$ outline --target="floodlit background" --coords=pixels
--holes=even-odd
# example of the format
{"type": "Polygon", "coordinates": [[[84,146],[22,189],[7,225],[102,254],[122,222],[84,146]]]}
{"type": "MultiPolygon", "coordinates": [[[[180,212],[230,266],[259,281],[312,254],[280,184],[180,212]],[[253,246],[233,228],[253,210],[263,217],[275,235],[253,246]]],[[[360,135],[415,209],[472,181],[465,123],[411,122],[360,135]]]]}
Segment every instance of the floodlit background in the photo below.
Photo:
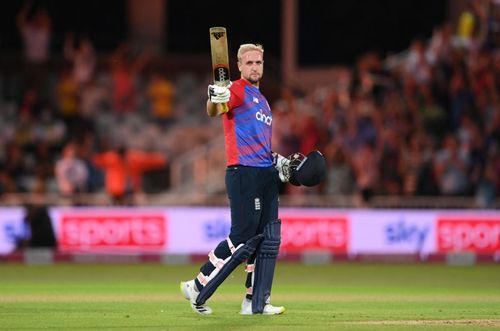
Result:
{"type": "Polygon", "coordinates": [[[266,69],[261,87],[273,110],[273,149],[283,155],[320,149],[328,160],[327,180],[313,189],[282,184],[281,204],[285,238],[296,246],[284,246],[283,253],[297,254],[318,251],[349,256],[373,253],[415,254],[421,260],[429,255],[465,251],[492,256],[499,250],[498,192],[500,187],[500,116],[498,110],[500,4],[496,1],[396,1],[257,0],[239,7],[232,1],[207,2],[166,0],[50,1],[2,2],[0,14],[0,178],[0,243],[3,255],[28,246],[52,246],[64,253],[84,251],[200,254],[227,235],[229,222],[224,184],[225,159],[221,120],[205,116],[206,86],[212,81],[208,29],[213,26],[227,27],[233,80],[238,78],[235,57],[239,44],[251,42],[264,44],[266,69]],[[176,242],[188,228],[193,234],[189,242],[176,242]]]}
{"type": "Polygon", "coordinates": [[[10,330],[264,330],[491,330],[500,328],[500,198],[500,119],[498,91],[500,80],[500,0],[258,0],[248,1],[142,0],[0,1],[0,329],[10,330]],[[261,43],[265,49],[265,72],[261,87],[273,111],[273,150],[283,155],[320,149],[328,161],[327,179],[315,188],[280,186],[281,247],[273,283],[272,303],[287,307],[285,315],[242,317],[238,313],[246,290],[244,265],[237,268],[208,302],[215,313],[205,319],[194,313],[179,291],[179,282],[194,278],[209,251],[228,236],[231,221],[224,185],[225,157],[221,120],[206,117],[207,85],[212,82],[208,28],[223,25],[228,31],[232,78],[237,80],[236,51],[241,43],[261,43]]]}

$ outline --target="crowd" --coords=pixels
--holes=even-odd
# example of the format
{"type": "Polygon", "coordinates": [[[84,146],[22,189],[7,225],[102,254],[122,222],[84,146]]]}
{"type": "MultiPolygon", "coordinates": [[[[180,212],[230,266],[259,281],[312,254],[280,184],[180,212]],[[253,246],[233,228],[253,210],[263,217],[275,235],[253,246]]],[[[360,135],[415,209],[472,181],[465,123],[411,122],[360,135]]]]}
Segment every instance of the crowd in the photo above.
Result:
{"type": "MultiPolygon", "coordinates": [[[[490,206],[500,188],[500,123],[498,91],[500,80],[500,54],[491,40],[479,38],[470,28],[455,32],[449,23],[436,28],[431,40],[415,39],[406,52],[384,58],[375,53],[363,54],[353,67],[339,68],[333,83],[299,94],[289,88],[284,88],[282,96],[273,103],[274,128],[273,149],[284,156],[299,151],[305,154],[315,148],[323,151],[329,163],[328,179],[318,188],[306,189],[287,186],[284,193],[345,195],[358,194],[367,202],[374,195],[474,196],[479,206],[490,206]]],[[[139,192],[145,187],[141,181],[146,171],[154,169],[167,169],[170,159],[220,134],[220,128],[212,128],[205,118],[204,107],[209,77],[188,73],[173,77],[153,60],[149,51],[135,52],[123,43],[111,54],[100,56],[88,37],[68,34],[61,51],[65,60],[56,69],[49,67],[51,28],[50,15],[42,10],[31,13],[25,8],[19,14],[17,22],[24,46],[23,70],[0,77],[0,192],[58,192],[62,195],[90,192],[107,191],[119,204],[124,202],[124,192],[139,192]],[[138,162],[141,157],[152,162],[138,162]]],[[[168,190],[168,182],[159,189],[168,190]]]]}
{"type": "Polygon", "coordinates": [[[23,58],[18,68],[6,70],[0,75],[0,193],[58,193],[62,196],[71,196],[77,193],[107,192],[116,203],[124,203],[130,194],[144,190],[159,191],[168,189],[168,170],[170,155],[177,155],[215,136],[216,132],[208,129],[204,123],[204,113],[198,110],[206,99],[206,93],[195,73],[171,76],[162,61],[157,61],[158,56],[147,50],[134,50],[126,43],[122,43],[110,54],[102,54],[95,50],[91,38],[81,34],[67,33],[62,48],[56,53],[51,47],[52,25],[49,13],[41,7],[33,7],[28,3],[18,14],[17,23],[23,46],[23,58]],[[143,180],[145,175],[155,171],[161,172],[147,181],[143,180]],[[54,62],[54,57],[63,58],[54,62]]]}
{"type": "Polygon", "coordinates": [[[500,187],[500,122],[498,90],[500,80],[500,54],[489,40],[480,42],[475,34],[466,35],[454,34],[449,24],[445,24],[435,30],[431,40],[414,40],[408,50],[401,54],[383,59],[373,52],[359,58],[355,66],[340,71],[334,85],[321,87],[301,98],[296,98],[289,92],[274,108],[278,128],[274,148],[289,153],[298,150],[304,154],[316,147],[324,152],[329,162],[328,181],[317,190],[306,190],[289,187],[289,192],[303,194],[307,192],[345,195],[358,193],[365,202],[375,195],[438,196],[474,196],[479,207],[491,206],[500,187]]]}

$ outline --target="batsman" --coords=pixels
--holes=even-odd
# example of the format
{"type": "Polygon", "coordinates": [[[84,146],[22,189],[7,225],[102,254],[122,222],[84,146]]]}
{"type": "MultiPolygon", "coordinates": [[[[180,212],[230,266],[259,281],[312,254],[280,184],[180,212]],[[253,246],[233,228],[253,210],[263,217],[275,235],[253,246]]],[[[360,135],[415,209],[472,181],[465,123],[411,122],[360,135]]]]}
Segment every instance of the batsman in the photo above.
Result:
{"type": "Polygon", "coordinates": [[[281,222],[278,218],[279,194],[279,181],[300,185],[312,186],[318,184],[323,179],[326,172],[326,164],[322,154],[315,150],[306,156],[296,153],[288,158],[272,152],[271,145],[273,118],[269,104],[259,89],[259,84],[264,72],[264,48],[257,44],[244,44],[239,47],[237,58],[240,79],[230,82],[227,55],[227,38],[225,28],[211,28],[210,32],[214,78],[214,84],[208,86],[208,97],[206,108],[209,117],[222,116],[225,141],[226,165],[225,183],[231,212],[231,226],[229,236],[217,245],[208,255],[208,261],[201,266],[199,274],[193,279],[180,284],[182,293],[189,302],[194,311],[203,315],[210,315],[213,311],[206,303],[219,286],[240,263],[246,262],[246,293],[241,306],[240,314],[246,315],[257,314],[273,315],[282,314],[286,309],[282,306],[275,306],[270,303],[273,279],[281,238],[280,234],[281,222]]]}

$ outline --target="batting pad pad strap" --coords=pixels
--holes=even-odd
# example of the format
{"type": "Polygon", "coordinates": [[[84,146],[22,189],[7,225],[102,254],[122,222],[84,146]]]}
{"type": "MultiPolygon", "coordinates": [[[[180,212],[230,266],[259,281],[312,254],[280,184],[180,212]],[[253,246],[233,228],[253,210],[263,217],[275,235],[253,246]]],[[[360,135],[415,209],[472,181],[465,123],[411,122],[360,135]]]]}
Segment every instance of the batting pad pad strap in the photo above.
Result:
{"type": "Polygon", "coordinates": [[[281,220],[278,219],[267,224],[264,229],[264,238],[258,250],[255,265],[252,302],[252,312],[255,314],[261,314],[266,304],[270,297],[275,267],[281,240],[281,220]]]}
{"type": "Polygon", "coordinates": [[[226,240],[228,245],[228,246],[232,254],[239,248],[245,244],[241,243],[238,247],[235,247],[233,244],[230,238],[228,236],[226,240]]]}
{"type": "Polygon", "coordinates": [[[204,286],[209,282],[217,275],[220,270],[220,269],[215,268],[210,274],[211,275],[204,275],[201,271],[198,275],[197,278],[200,283],[204,286]]]}
{"type": "Polygon", "coordinates": [[[220,270],[216,270],[209,276],[211,277],[201,290],[196,300],[196,305],[203,305],[208,300],[218,287],[231,273],[234,269],[253,254],[261,242],[264,236],[260,234],[250,239],[244,244],[239,245],[229,259],[220,270]]]}
{"type": "Polygon", "coordinates": [[[204,286],[209,282],[208,277],[207,277],[201,272],[200,272],[197,277],[197,280],[204,286]]]}
{"type": "Polygon", "coordinates": [[[210,261],[214,267],[214,270],[208,275],[204,275],[201,271],[199,274],[197,278],[200,283],[204,286],[218,274],[218,273],[223,267],[226,263],[231,257],[232,256],[230,256],[224,260],[217,257],[213,249],[208,255],[210,261]]]}
{"type": "Polygon", "coordinates": [[[254,272],[255,268],[255,264],[247,264],[245,270],[245,272],[250,273],[254,272]]]}
{"type": "Polygon", "coordinates": [[[214,250],[212,250],[208,255],[210,261],[216,269],[221,269],[230,258],[230,257],[224,260],[219,258],[215,255],[214,250]]]}

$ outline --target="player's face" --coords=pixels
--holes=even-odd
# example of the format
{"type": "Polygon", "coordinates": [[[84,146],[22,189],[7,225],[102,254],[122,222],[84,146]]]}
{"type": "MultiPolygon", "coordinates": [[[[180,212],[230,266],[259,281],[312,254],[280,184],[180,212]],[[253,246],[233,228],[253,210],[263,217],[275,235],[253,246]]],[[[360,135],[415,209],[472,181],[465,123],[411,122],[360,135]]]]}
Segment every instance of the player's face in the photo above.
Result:
{"type": "Polygon", "coordinates": [[[254,85],[258,86],[259,82],[262,77],[263,73],[263,54],[258,51],[248,51],[241,55],[241,60],[238,64],[239,69],[241,73],[241,77],[249,82],[254,85]]]}

